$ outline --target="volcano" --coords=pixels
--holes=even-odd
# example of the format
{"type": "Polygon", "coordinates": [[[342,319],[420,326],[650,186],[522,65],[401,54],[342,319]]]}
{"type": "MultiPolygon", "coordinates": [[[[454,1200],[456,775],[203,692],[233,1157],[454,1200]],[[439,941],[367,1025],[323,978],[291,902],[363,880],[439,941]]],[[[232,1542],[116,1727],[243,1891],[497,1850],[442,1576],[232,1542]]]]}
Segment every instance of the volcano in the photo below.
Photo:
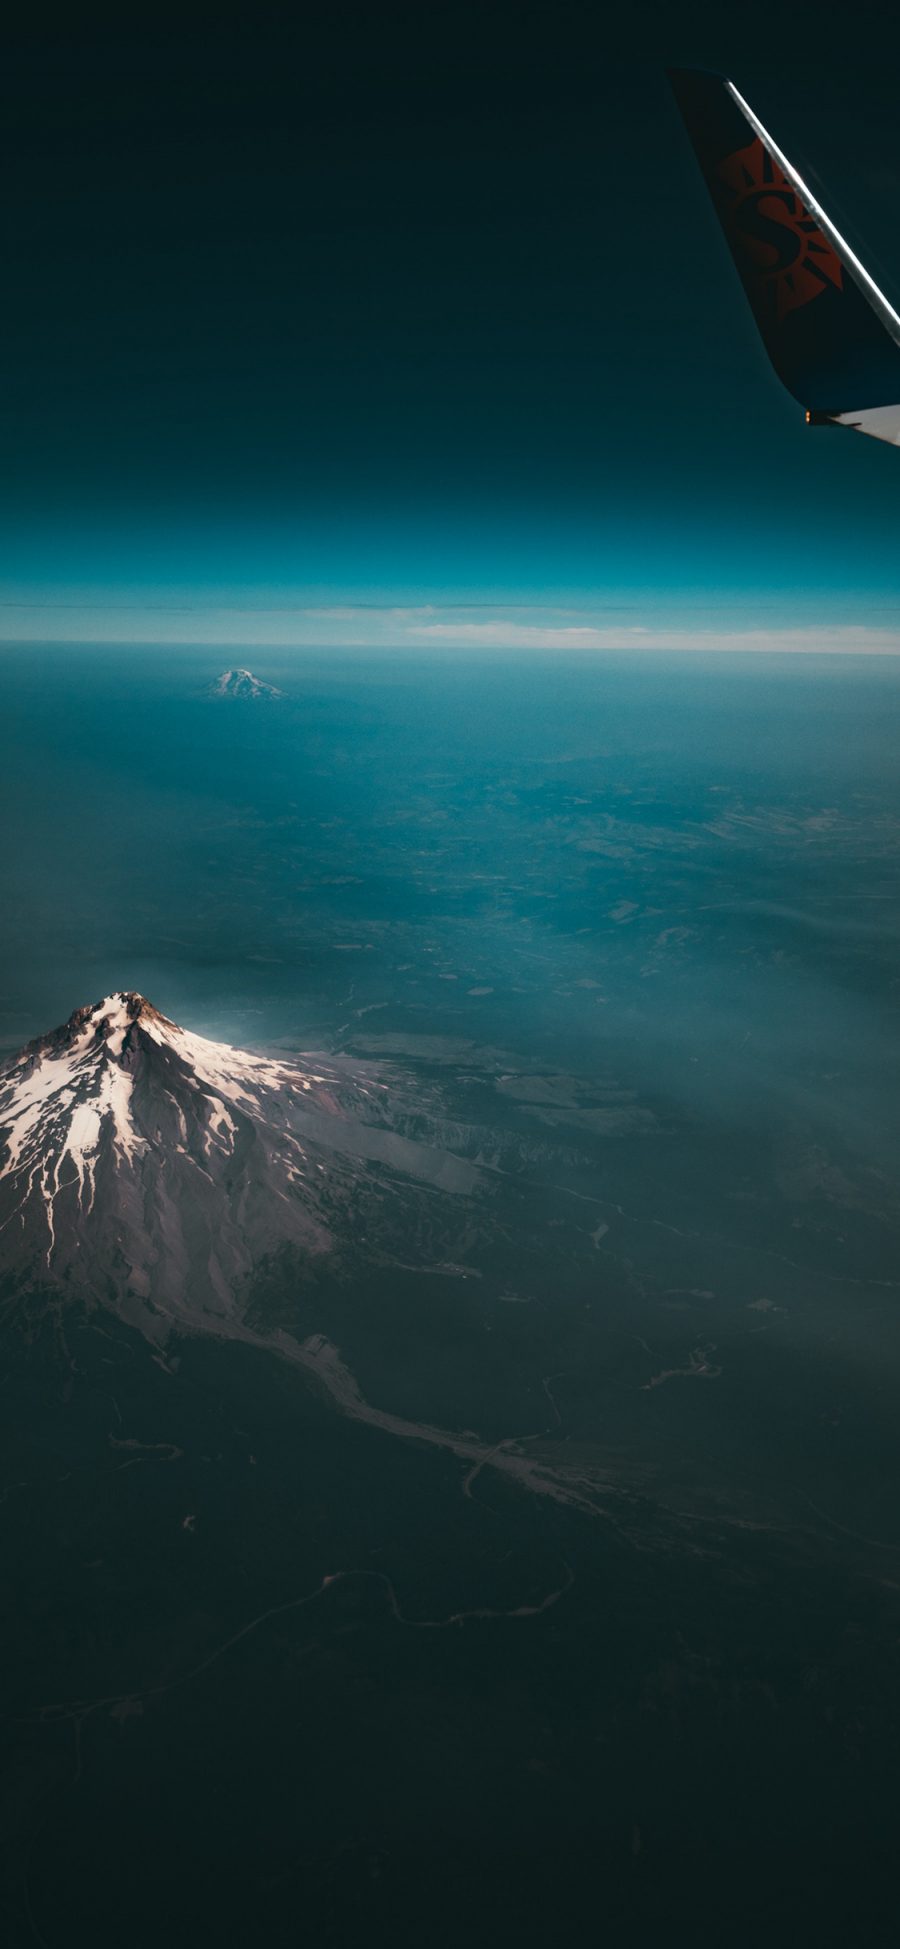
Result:
{"type": "Polygon", "coordinates": [[[244,701],[262,701],[280,699],[284,693],[276,687],[258,678],[248,668],[236,667],[223,672],[209,688],[209,694],[216,697],[244,701]]]}
{"type": "Polygon", "coordinates": [[[259,1262],[286,1244],[308,1265],[354,1241],[360,1197],[374,1182],[418,1180],[454,1193],[474,1190],[479,1173],[463,1159],[403,1133],[410,1121],[377,1071],[345,1068],[334,1058],[272,1059],[203,1038],[176,1025],[137,992],[120,992],[75,1011],[63,1026],[32,1042],[0,1071],[0,1274],[7,1289],[58,1288],[88,1304],[107,1304],[156,1340],[178,1327],[215,1329],[241,1317],[248,1281],[259,1262]]]}

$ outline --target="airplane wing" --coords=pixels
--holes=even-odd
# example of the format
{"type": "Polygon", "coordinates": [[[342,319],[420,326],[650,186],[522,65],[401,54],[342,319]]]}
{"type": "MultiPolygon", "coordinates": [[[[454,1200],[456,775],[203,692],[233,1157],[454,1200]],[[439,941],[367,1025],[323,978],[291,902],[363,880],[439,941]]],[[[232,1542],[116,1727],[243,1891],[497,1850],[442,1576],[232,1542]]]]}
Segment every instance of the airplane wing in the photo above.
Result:
{"type": "Polygon", "coordinates": [[[838,423],[900,446],[900,319],[795,169],[730,80],[712,73],[670,69],[669,77],[769,358],[780,380],[805,408],[808,423],[838,423]]]}

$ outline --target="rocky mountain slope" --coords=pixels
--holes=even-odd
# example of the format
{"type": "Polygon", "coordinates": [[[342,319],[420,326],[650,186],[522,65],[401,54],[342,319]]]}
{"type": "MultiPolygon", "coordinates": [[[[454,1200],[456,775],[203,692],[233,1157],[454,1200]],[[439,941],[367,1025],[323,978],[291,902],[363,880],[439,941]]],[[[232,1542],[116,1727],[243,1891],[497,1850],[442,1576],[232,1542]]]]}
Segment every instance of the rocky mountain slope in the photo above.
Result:
{"type": "Polygon", "coordinates": [[[177,1026],[137,993],[122,992],[75,1011],[64,1026],[33,1042],[0,1071],[0,1273],[6,1286],[58,1286],[88,1303],[106,1303],[158,1340],[179,1323],[210,1328],[240,1318],[247,1279],[261,1259],[286,1243],[314,1261],[355,1235],[359,1196],[396,1179],[464,1193],[474,1189],[478,1173],[463,1159],[406,1133],[411,1121],[394,1110],[386,1083],[374,1069],[346,1068],[329,1059],[273,1060],[202,1038],[177,1026]]]}
{"type": "Polygon", "coordinates": [[[281,698],[284,693],[276,687],[258,678],[247,668],[237,667],[223,672],[209,687],[209,695],[221,698],[264,701],[281,698]]]}

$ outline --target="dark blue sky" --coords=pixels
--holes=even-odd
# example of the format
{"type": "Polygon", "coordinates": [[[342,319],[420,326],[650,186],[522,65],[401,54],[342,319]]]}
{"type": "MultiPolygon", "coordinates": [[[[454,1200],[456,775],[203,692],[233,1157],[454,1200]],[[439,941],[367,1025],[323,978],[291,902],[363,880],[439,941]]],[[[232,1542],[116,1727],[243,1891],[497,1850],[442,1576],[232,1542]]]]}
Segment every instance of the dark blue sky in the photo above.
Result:
{"type": "MultiPolygon", "coordinates": [[[[49,603],[54,635],[106,608],[142,615],[149,603],[269,607],[346,600],[587,604],[591,615],[691,624],[900,624],[897,566],[900,455],[856,436],[810,429],[767,368],[662,72],[667,61],[725,68],[822,194],[896,301],[900,295],[900,186],[895,137],[900,29],[882,6],[753,8],[657,5],[431,5],[297,8],[277,26],[195,24],[185,32],[119,16],[109,31],[77,21],[12,43],[3,82],[5,266],[4,451],[5,602],[49,603]]],[[[9,633],[44,614],[5,608],[9,633]]]]}

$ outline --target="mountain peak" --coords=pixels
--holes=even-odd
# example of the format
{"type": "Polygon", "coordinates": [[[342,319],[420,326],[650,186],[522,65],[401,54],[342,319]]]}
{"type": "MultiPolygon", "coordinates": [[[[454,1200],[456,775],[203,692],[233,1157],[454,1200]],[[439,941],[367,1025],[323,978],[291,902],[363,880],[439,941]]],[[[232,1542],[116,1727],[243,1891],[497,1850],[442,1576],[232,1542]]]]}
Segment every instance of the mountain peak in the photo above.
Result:
{"type": "Polygon", "coordinates": [[[155,1025],[177,1034],[177,1025],[171,1022],[145,997],[137,991],[117,991],[97,1002],[83,1005],[73,1011],[65,1023],[30,1042],[15,1060],[13,1066],[34,1059],[57,1057],[77,1047],[83,1055],[92,1045],[95,1049],[108,1045],[111,1052],[120,1057],[129,1030],[136,1024],[155,1025]]]}
{"type": "Polygon", "coordinates": [[[123,990],[76,1009],[62,1026],[32,1041],[0,1069],[0,1284],[7,1293],[53,1289],[88,1306],[107,1305],[156,1342],[178,1325],[194,1332],[239,1331],[251,1275],[274,1252],[287,1245],[308,1263],[333,1249],[353,1250],[361,1200],[375,1184],[380,1206],[392,1175],[468,1194],[480,1179],[476,1167],[428,1142],[421,1113],[393,1103],[380,1071],[319,1057],[269,1057],[202,1037],[170,1020],[138,991],[123,990]]]}
{"type": "Polygon", "coordinates": [[[112,1288],[135,1309],[184,1317],[192,1308],[228,1316],[238,1286],[260,1254],[285,1238],[315,1253],[330,1243],[300,1126],[325,1113],[336,1124],[359,1091],[345,1090],[335,1067],[262,1057],[185,1031],[137,991],[119,991],[75,1010],[63,1025],[34,1040],[0,1070],[0,1270],[21,1279],[64,1283],[86,1295],[112,1288]]]}
{"type": "Polygon", "coordinates": [[[225,671],[210,685],[210,694],[217,697],[244,700],[269,700],[282,697],[283,693],[274,686],[258,678],[248,668],[236,667],[225,671]]]}

